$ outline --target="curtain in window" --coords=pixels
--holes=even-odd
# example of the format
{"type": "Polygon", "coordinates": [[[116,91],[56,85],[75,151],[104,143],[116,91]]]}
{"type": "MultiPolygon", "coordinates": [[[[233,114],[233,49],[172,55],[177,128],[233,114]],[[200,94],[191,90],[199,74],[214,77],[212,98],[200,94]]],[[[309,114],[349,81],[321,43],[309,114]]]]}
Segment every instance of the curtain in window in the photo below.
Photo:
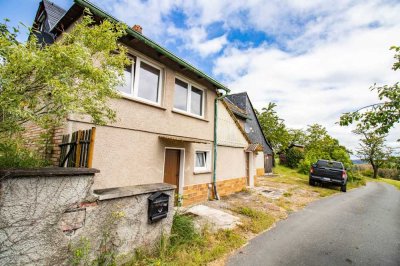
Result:
{"type": "Polygon", "coordinates": [[[206,165],[206,157],[205,152],[197,152],[196,155],[196,167],[205,167],[206,165]]]}

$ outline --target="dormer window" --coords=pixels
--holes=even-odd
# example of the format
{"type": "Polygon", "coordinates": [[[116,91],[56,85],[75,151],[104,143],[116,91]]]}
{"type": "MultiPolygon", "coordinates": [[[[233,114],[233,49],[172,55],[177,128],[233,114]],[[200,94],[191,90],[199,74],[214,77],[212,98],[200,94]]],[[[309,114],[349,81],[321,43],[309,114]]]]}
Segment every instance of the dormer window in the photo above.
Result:
{"type": "Polygon", "coordinates": [[[40,31],[44,31],[45,27],[45,21],[46,15],[44,11],[43,10],[38,19],[38,20],[37,24],[38,23],[37,29],[40,31]]]}

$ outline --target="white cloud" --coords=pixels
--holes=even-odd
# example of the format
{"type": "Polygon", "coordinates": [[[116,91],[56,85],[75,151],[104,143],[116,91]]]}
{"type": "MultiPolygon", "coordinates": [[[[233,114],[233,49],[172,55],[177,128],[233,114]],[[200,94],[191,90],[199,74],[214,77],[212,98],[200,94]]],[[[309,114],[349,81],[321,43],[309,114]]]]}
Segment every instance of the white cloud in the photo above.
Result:
{"type": "MultiPolygon", "coordinates": [[[[370,92],[368,88],[375,83],[381,84],[390,84],[398,80],[398,74],[391,70],[393,62],[393,52],[389,51],[389,47],[399,42],[398,38],[400,31],[400,23],[395,24],[387,18],[389,13],[395,21],[395,13],[389,12],[385,13],[381,10],[388,10],[387,6],[378,7],[374,5],[368,5],[365,9],[371,11],[372,6],[376,9],[376,13],[381,15],[386,14],[381,21],[372,11],[369,21],[362,18],[362,22],[354,17],[354,13],[349,11],[346,16],[340,15],[343,19],[348,18],[346,23],[341,22],[336,25],[329,25],[330,30],[323,39],[320,33],[329,23],[322,19],[317,23],[308,26],[307,30],[296,38],[287,42],[288,46],[294,47],[288,52],[267,45],[243,50],[232,46],[226,49],[224,55],[216,60],[214,74],[224,78],[234,92],[247,90],[256,108],[261,108],[271,101],[278,103],[278,112],[285,120],[289,127],[304,128],[311,123],[319,123],[327,127],[329,132],[344,144],[352,149],[356,148],[358,140],[351,132],[351,128],[344,128],[335,124],[339,119],[341,113],[359,108],[377,101],[376,92],[370,92]],[[370,22],[380,23],[379,27],[366,27],[370,22]],[[301,53],[296,53],[296,44],[301,53]],[[307,49],[303,49],[306,44],[310,45],[307,49]]],[[[391,133],[387,139],[393,146],[395,141],[400,135],[400,127],[396,127],[391,133]]],[[[326,19],[330,22],[335,14],[331,14],[326,19]]],[[[363,6],[354,6],[353,9],[363,9],[363,6]]]]}
{"type": "MultiPolygon", "coordinates": [[[[377,100],[376,94],[367,89],[375,83],[381,84],[391,84],[398,80],[398,75],[391,70],[393,62],[393,52],[388,50],[391,45],[399,45],[400,23],[400,2],[390,0],[367,0],[363,1],[351,0],[334,1],[318,0],[314,1],[302,0],[254,0],[240,1],[222,0],[216,1],[200,0],[186,1],[180,0],[150,1],[130,0],[99,0],[98,4],[129,25],[142,24],[145,34],[164,44],[176,44],[176,50],[182,56],[189,53],[197,55],[208,61],[214,60],[213,73],[229,85],[234,92],[247,90],[256,108],[261,108],[271,101],[277,102],[279,114],[284,118],[290,127],[305,128],[308,124],[319,123],[327,127],[330,133],[344,144],[353,149],[357,146],[357,136],[351,135],[351,128],[339,127],[336,123],[341,113],[373,103],[377,100]],[[250,30],[267,34],[270,38],[263,43],[254,44],[253,40],[238,40],[234,43],[229,43],[228,38],[231,29],[245,31],[250,30]],[[184,27],[177,26],[169,16],[174,10],[185,15],[184,27]],[[208,31],[216,22],[224,31],[217,36],[211,35],[208,31]]],[[[388,141],[393,145],[400,134],[400,126],[391,131],[388,141]]]]}

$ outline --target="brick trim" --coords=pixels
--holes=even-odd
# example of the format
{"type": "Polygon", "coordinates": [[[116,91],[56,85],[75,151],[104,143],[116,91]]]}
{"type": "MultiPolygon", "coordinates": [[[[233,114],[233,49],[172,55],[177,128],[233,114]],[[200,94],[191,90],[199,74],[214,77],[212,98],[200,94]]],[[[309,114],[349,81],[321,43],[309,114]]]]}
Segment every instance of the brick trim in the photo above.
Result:
{"type": "MultiPolygon", "coordinates": [[[[214,197],[212,189],[212,183],[207,183],[203,184],[191,185],[183,187],[183,206],[188,206],[194,204],[203,202],[214,197]]],[[[217,181],[217,187],[219,196],[227,196],[234,193],[238,192],[245,188],[247,184],[247,177],[237,178],[217,181]]]]}

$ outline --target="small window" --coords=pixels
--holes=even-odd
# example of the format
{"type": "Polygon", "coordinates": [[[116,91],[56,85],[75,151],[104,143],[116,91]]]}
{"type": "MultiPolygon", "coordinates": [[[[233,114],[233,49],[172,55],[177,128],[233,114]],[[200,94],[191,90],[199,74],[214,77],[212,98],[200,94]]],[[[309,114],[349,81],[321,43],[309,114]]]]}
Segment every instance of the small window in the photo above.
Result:
{"type": "Polygon", "coordinates": [[[204,113],[204,90],[197,88],[191,84],[183,81],[179,79],[175,79],[175,84],[174,108],[194,115],[203,117],[204,113]]]}
{"type": "Polygon", "coordinates": [[[196,151],[195,156],[195,172],[206,172],[210,171],[211,167],[210,152],[208,151],[196,151]]]}

